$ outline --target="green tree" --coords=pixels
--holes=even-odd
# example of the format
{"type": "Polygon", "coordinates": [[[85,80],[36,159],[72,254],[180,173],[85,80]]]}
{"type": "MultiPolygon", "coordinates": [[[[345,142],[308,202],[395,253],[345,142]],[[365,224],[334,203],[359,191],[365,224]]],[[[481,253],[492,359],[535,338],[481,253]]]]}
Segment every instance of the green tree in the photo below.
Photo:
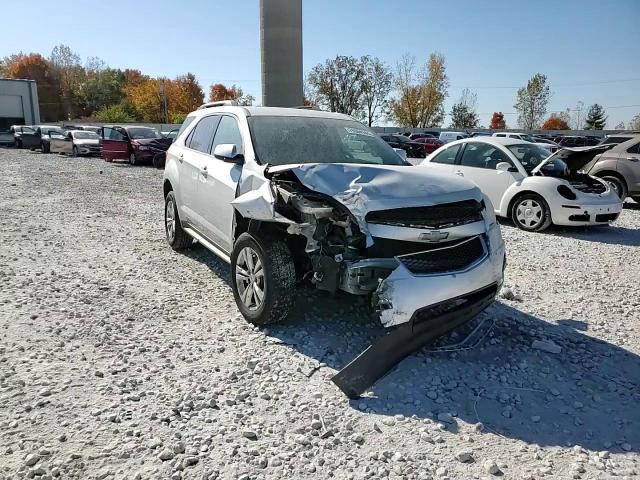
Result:
{"type": "Polygon", "coordinates": [[[550,89],[547,83],[547,77],[537,72],[528,82],[526,86],[519,89],[517,93],[517,100],[514,107],[518,112],[518,122],[519,126],[527,130],[531,130],[539,126],[546,113],[548,103],[550,96],[550,89]]]}
{"type": "Polygon", "coordinates": [[[78,117],[82,112],[81,88],[85,75],[85,70],[80,64],[80,57],[67,46],[62,44],[54,47],[49,60],[60,81],[60,90],[63,104],[64,118],[69,119],[78,117]]]}
{"type": "Polygon", "coordinates": [[[316,103],[332,112],[336,112],[353,115],[360,111],[363,92],[363,80],[365,76],[365,71],[361,61],[351,56],[338,56],[334,59],[328,59],[322,64],[315,65],[308,76],[308,82],[313,91],[314,99],[316,103]]]}
{"type": "Polygon", "coordinates": [[[388,67],[376,57],[364,56],[360,59],[363,68],[362,87],[362,112],[361,117],[365,119],[370,127],[385,108],[387,103],[387,98],[391,90],[393,78],[392,74],[388,67]]]}
{"type": "Polygon", "coordinates": [[[636,114],[629,123],[629,130],[640,130],[640,114],[636,114]]]}
{"type": "Polygon", "coordinates": [[[124,100],[124,94],[123,90],[124,80],[124,76],[122,71],[118,69],[105,68],[100,70],[87,70],[86,75],[86,80],[82,86],[83,103],[86,113],[93,113],[103,108],[119,104],[124,100]]]}
{"type": "Polygon", "coordinates": [[[477,98],[477,94],[473,93],[468,89],[464,89],[460,99],[457,103],[453,105],[451,112],[451,128],[460,128],[464,129],[477,128],[479,123],[479,118],[476,112],[477,98]]]}
{"type": "Polygon", "coordinates": [[[114,105],[102,108],[95,112],[94,116],[101,122],[110,123],[121,123],[134,122],[135,118],[132,116],[130,110],[124,105],[120,104],[118,105],[114,105]]]}
{"type": "Polygon", "coordinates": [[[602,130],[605,128],[607,119],[604,108],[598,104],[593,104],[589,108],[585,122],[584,128],[588,130],[602,130]]]}

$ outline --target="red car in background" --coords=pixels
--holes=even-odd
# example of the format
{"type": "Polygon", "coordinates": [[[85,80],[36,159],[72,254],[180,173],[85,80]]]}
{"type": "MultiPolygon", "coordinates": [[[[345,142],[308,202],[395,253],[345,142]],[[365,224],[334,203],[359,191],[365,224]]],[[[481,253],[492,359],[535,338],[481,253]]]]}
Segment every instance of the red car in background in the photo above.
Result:
{"type": "Polygon", "coordinates": [[[142,163],[152,163],[154,158],[164,154],[171,144],[172,140],[161,135],[156,129],[142,126],[103,126],[101,133],[102,156],[108,163],[117,160],[128,160],[131,165],[138,165],[142,163]]]}
{"type": "Polygon", "coordinates": [[[441,147],[444,143],[438,139],[433,137],[420,137],[422,138],[417,138],[412,141],[421,144],[424,150],[425,154],[429,154],[441,147]]]}

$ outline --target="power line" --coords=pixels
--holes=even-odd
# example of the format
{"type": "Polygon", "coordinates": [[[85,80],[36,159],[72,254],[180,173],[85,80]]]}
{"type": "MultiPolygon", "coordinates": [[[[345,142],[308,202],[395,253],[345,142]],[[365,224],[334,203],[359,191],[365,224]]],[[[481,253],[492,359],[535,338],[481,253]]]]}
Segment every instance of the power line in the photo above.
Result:
{"type": "MultiPolygon", "coordinates": [[[[557,110],[549,111],[550,114],[556,113],[575,112],[585,112],[589,110],[586,108],[584,109],[571,109],[557,110]]],[[[609,106],[601,106],[605,109],[629,108],[640,107],[640,104],[633,105],[629,105],[609,106]]],[[[500,112],[504,115],[518,115],[518,112],[500,112]]],[[[478,113],[478,115],[491,115],[496,112],[485,112],[483,113],[478,113]]]]}
{"type": "MultiPolygon", "coordinates": [[[[621,79],[601,81],[590,82],[570,83],[550,83],[551,88],[561,87],[570,87],[581,86],[596,85],[640,81],[640,78],[630,78],[628,79],[621,79]]],[[[523,87],[522,85],[516,86],[460,86],[452,85],[451,88],[460,89],[464,89],[466,88],[474,90],[487,89],[518,89],[523,87]]]]}

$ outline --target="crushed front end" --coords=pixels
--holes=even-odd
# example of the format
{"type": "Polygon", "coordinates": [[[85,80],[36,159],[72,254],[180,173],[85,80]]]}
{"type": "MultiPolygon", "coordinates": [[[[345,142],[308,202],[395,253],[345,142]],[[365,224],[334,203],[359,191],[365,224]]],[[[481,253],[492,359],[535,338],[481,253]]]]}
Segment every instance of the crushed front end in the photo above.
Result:
{"type": "Polygon", "coordinates": [[[356,295],[367,296],[388,332],[334,377],[333,381],[350,397],[358,396],[409,354],[474,317],[491,303],[502,283],[506,249],[490,201],[471,183],[446,176],[432,176],[417,167],[392,168],[348,167],[337,165],[306,166],[287,169],[270,174],[270,183],[237,198],[233,205],[242,213],[256,219],[280,222],[290,236],[290,245],[301,279],[306,279],[320,289],[332,292],[340,290],[356,295]]]}

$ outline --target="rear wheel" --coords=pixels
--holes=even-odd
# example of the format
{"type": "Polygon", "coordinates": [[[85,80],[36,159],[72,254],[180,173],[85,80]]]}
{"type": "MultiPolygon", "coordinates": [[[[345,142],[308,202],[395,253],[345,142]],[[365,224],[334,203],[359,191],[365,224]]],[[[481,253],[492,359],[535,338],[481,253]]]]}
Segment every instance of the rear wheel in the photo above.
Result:
{"type": "Polygon", "coordinates": [[[74,145],[72,149],[72,153],[73,157],[78,157],[79,155],[79,154],[77,146],[74,145]]]}
{"type": "Polygon", "coordinates": [[[525,194],[515,200],[512,209],[512,219],[515,225],[519,228],[528,231],[542,231],[548,228],[551,224],[551,213],[548,204],[540,195],[534,194],[525,194]]]}
{"type": "Polygon", "coordinates": [[[294,306],[295,301],[296,275],[291,253],[285,241],[269,236],[256,237],[244,232],[235,243],[231,258],[231,278],[233,292],[238,308],[247,321],[256,325],[264,325],[284,320],[294,306]]]}
{"type": "Polygon", "coordinates": [[[41,151],[44,153],[50,153],[50,144],[45,144],[47,143],[43,142],[41,144],[41,151]]]}
{"type": "Polygon", "coordinates": [[[15,147],[19,149],[21,149],[22,148],[22,144],[21,140],[17,139],[15,141],[15,147]]]}
{"type": "Polygon", "coordinates": [[[175,199],[175,195],[173,191],[169,191],[165,198],[165,227],[166,237],[169,244],[174,250],[182,250],[188,247],[192,244],[192,239],[182,228],[175,199]]]}
{"type": "Polygon", "coordinates": [[[627,197],[628,190],[625,182],[620,178],[616,176],[612,175],[606,175],[601,177],[603,181],[606,181],[614,192],[623,200],[627,197]]]}
{"type": "Polygon", "coordinates": [[[139,161],[136,156],[134,152],[132,152],[129,157],[129,162],[132,166],[139,165],[139,161]]]}

